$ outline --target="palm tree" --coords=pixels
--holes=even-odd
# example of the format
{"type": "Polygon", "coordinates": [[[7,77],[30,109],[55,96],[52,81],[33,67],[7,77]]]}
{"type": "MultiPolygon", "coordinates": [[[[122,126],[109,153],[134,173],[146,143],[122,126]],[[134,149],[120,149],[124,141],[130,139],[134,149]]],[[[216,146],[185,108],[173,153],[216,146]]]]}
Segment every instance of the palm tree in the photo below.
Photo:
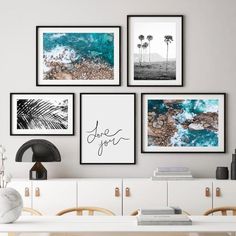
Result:
{"type": "Polygon", "coordinates": [[[166,74],[167,72],[168,58],[168,48],[169,44],[173,41],[173,37],[170,35],[165,35],[164,37],[164,41],[167,45],[167,49],[166,60],[166,74]]]}
{"type": "MultiPolygon", "coordinates": [[[[145,38],[144,35],[139,35],[139,37],[138,37],[141,42],[141,62],[143,61],[143,53],[142,44],[143,46],[142,42],[144,39],[145,38]]],[[[140,64],[141,64],[141,63],[140,63],[140,64]]]]}
{"type": "Polygon", "coordinates": [[[141,66],[141,44],[137,44],[137,46],[139,49],[139,62],[141,66]]]}
{"type": "Polygon", "coordinates": [[[148,43],[146,42],[144,42],[142,46],[143,50],[143,54],[145,52],[148,46],[148,43]]]}
{"type": "Polygon", "coordinates": [[[152,35],[149,35],[148,34],[147,39],[149,42],[149,64],[150,62],[150,52],[151,50],[150,45],[150,41],[153,40],[153,36],[152,35]]]}
{"type": "Polygon", "coordinates": [[[56,103],[56,104],[52,101],[44,99],[21,99],[17,101],[17,129],[68,129],[68,100],[64,100],[60,103],[56,103]]]}

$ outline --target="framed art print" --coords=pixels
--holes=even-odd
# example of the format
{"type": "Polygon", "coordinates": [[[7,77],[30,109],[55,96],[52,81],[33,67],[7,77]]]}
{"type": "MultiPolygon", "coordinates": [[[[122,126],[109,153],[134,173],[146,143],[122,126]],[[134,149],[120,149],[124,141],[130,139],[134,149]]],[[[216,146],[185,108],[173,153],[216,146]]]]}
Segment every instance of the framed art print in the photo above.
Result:
{"type": "Polygon", "coordinates": [[[11,93],[10,96],[10,117],[11,121],[10,126],[10,134],[13,135],[74,135],[74,93],[11,93]]]}
{"type": "Polygon", "coordinates": [[[127,15],[127,63],[128,73],[127,71],[128,82],[128,86],[167,86],[165,87],[174,86],[183,86],[183,15],[127,15]]]}
{"type": "Polygon", "coordinates": [[[37,66],[36,81],[37,86],[120,86],[120,50],[121,38],[120,34],[121,30],[121,26],[37,26],[36,29],[37,44],[36,55],[37,66]]]}
{"type": "Polygon", "coordinates": [[[135,121],[135,93],[82,93],[80,96],[80,164],[135,164],[135,146],[136,142],[135,121]]]}
{"type": "Polygon", "coordinates": [[[222,93],[197,93],[193,94],[187,93],[181,94],[177,93],[173,94],[155,94],[143,93],[142,98],[142,153],[173,152],[197,152],[201,153],[218,152],[225,152],[225,100],[226,94],[222,93]]]}

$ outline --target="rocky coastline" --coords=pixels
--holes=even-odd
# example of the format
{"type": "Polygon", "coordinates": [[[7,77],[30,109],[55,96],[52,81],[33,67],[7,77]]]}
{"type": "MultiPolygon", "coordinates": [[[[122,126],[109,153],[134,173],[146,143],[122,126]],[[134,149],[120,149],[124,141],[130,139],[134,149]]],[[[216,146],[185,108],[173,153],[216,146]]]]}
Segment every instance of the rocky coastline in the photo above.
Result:
{"type": "Polygon", "coordinates": [[[168,107],[167,113],[162,114],[158,114],[154,111],[148,112],[148,146],[158,146],[165,147],[172,146],[171,142],[171,138],[175,135],[178,130],[177,126],[180,125],[184,129],[194,130],[197,131],[202,130],[206,130],[216,132],[218,131],[218,113],[214,112],[209,112],[197,114],[193,119],[188,119],[181,123],[176,117],[179,114],[181,114],[185,111],[182,109],[177,109],[173,108],[174,101],[166,101],[165,103],[168,107]]]}
{"type": "Polygon", "coordinates": [[[106,63],[98,60],[83,60],[80,62],[75,62],[67,64],[59,62],[53,61],[49,62],[45,62],[45,66],[48,68],[47,72],[44,72],[44,80],[110,80],[114,79],[114,71],[112,67],[106,63]]]}

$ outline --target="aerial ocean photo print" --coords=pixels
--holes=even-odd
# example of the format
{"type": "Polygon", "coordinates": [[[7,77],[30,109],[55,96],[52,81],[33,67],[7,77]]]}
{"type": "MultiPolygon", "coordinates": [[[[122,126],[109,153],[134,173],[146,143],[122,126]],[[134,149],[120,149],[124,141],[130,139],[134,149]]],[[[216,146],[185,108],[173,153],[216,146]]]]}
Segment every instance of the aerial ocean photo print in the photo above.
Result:
{"type": "Polygon", "coordinates": [[[103,31],[99,32],[93,32],[93,30],[68,32],[58,30],[55,32],[45,32],[41,33],[41,37],[39,40],[41,44],[39,55],[42,58],[39,58],[41,71],[41,80],[48,82],[49,80],[57,82],[64,81],[73,81],[79,83],[79,81],[112,81],[115,77],[114,67],[115,61],[115,33],[103,31]]]}
{"type": "Polygon", "coordinates": [[[148,150],[164,150],[173,151],[171,150],[180,151],[188,150],[186,151],[196,150],[200,151],[204,150],[215,150],[221,146],[224,135],[224,115],[223,100],[218,97],[210,96],[209,98],[203,96],[199,97],[189,96],[175,96],[169,97],[161,96],[160,98],[150,97],[145,100],[146,111],[144,114],[144,122],[146,145],[148,150]]]}

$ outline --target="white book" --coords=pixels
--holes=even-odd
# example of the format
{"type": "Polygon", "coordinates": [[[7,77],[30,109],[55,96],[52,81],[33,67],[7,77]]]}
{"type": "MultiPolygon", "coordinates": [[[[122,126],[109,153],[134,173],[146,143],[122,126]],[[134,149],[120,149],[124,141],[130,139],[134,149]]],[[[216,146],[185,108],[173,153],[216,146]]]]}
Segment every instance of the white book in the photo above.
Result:
{"type": "Polygon", "coordinates": [[[187,175],[188,174],[184,175],[173,175],[169,174],[171,175],[157,175],[152,177],[159,178],[164,178],[173,177],[180,178],[187,177],[191,177],[193,176],[189,174],[187,175]]]}
{"type": "Polygon", "coordinates": [[[155,181],[156,180],[190,180],[194,178],[191,176],[181,176],[183,177],[179,176],[171,176],[167,177],[169,176],[165,176],[159,177],[154,176],[150,178],[155,181]]]}
{"type": "Polygon", "coordinates": [[[139,211],[139,215],[164,215],[181,214],[182,212],[182,210],[178,207],[157,207],[159,208],[152,209],[142,208],[137,211],[139,211]]]}
{"type": "Polygon", "coordinates": [[[173,175],[181,175],[179,176],[184,175],[191,175],[191,172],[190,171],[182,172],[159,172],[155,170],[153,173],[154,176],[158,176],[173,175]]]}
{"type": "Polygon", "coordinates": [[[159,167],[155,169],[157,170],[155,171],[162,172],[171,172],[169,171],[176,172],[180,172],[189,171],[189,168],[187,167],[159,167]]]}
{"type": "Polygon", "coordinates": [[[137,217],[138,226],[139,225],[191,225],[192,223],[191,219],[188,216],[184,215],[151,215],[153,216],[147,215],[141,215],[137,217]]]}

